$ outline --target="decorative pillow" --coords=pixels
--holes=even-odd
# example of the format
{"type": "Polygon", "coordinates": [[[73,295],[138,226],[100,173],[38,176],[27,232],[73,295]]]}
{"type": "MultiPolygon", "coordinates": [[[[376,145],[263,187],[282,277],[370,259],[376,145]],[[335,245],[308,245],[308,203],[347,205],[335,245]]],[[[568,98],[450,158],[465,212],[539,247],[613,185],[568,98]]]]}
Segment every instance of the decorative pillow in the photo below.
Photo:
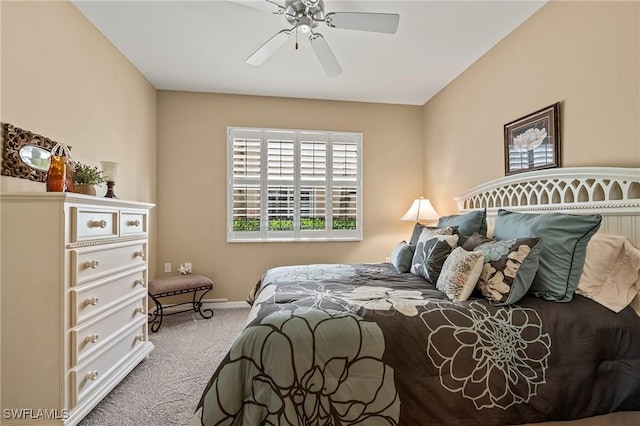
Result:
{"type": "Polygon", "coordinates": [[[484,266],[476,286],[485,298],[499,306],[512,304],[521,299],[529,290],[539,265],[539,257],[541,246],[539,238],[528,238],[505,240],[491,240],[479,234],[475,234],[466,241],[464,248],[468,250],[482,251],[484,255],[484,266]],[[478,246],[467,248],[473,240],[479,242],[478,246]]]}
{"type": "Polygon", "coordinates": [[[630,304],[640,318],[640,294],[634,298],[630,304]]]}
{"type": "Polygon", "coordinates": [[[420,275],[419,270],[427,260],[424,247],[426,242],[432,239],[439,241],[445,241],[452,248],[456,247],[459,237],[458,235],[444,235],[440,233],[446,230],[442,229],[437,229],[435,230],[424,228],[418,240],[412,261],[410,272],[416,275],[420,275]]]}
{"type": "Polygon", "coordinates": [[[444,227],[426,226],[419,223],[416,223],[413,230],[411,238],[409,243],[412,245],[416,245],[421,235],[423,230],[426,229],[433,232],[434,235],[438,234],[441,235],[451,235],[458,234],[458,227],[444,227]]]}
{"type": "Polygon", "coordinates": [[[398,272],[404,273],[409,272],[412,264],[412,261],[415,249],[415,246],[408,244],[404,241],[402,241],[393,248],[391,255],[391,262],[398,272]]]}
{"type": "Polygon", "coordinates": [[[576,293],[592,299],[616,313],[625,308],[640,293],[640,250],[634,247],[629,240],[622,236],[603,234],[595,234],[587,245],[584,269],[577,288],[576,293]]]}
{"type": "Polygon", "coordinates": [[[466,251],[461,247],[457,247],[451,253],[445,261],[441,273],[438,278],[436,285],[437,289],[442,292],[451,300],[455,302],[461,302],[467,300],[471,294],[478,280],[484,264],[484,254],[480,251],[466,251]]]}
{"type": "Polygon", "coordinates": [[[599,229],[602,219],[601,215],[575,215],[560,213],[530,214],[513,212],[499,209],[494,229],[494,238],[500,240],[530,237],[538,237],[542,239],[542,245],[539,257],[539,266],[530,289],[531,294],[546,300],[564,302],[572,300],[580,278],[584,264],[586,247],[593,234],[599,229]]]}
{"type": "Polygon", "coordinates": [[[415,274],[420,276],[435,285],[446,259],[452,250],[450,243],[444,240],[434,237],[418,244],[411,267],[415,274]]]}
{"type": "Polygon", "coordinates": [[[440,228],[455,226],[457,226],[460,237],[459,245],[461,245],[472,235],[477,232],[484,235],[487,234],[486,209],[484,210],[479,210],[460,215],[453,215],[440,217],[437,226],[440,228]]]}
{"type": "Polygon", "coordinates": [[[466,250],[468,251],[472,251],[480,244],[493,241],[493,240],[485,235],[476,232],[466,240],[464,244],[460,245],[466,250]]]}

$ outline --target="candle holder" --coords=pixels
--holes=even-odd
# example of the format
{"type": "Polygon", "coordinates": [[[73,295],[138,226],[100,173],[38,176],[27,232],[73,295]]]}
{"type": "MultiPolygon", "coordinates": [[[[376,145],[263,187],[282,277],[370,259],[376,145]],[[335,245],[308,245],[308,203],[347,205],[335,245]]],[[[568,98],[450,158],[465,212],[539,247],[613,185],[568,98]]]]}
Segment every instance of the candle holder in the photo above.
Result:
{"type": "Polygon", "coordinates": [[[107,191],[105,195],[106,198],[118,198],[115,194],[113,189],[118,175],[118,168],[119,164],[117,162],[105,161],[101,161],[103,175],[106,181],[107,187],[107,191]]]}
{"type": "Polygon", "coordinates": [[[113,181],[106,181],[107,187],[107,191],[105,195],[105,197],[109,198],[113,198],[117,199],[118,198],[115,194],[113,190],[114,185],[115,187],[115,182],[113,181]]]}

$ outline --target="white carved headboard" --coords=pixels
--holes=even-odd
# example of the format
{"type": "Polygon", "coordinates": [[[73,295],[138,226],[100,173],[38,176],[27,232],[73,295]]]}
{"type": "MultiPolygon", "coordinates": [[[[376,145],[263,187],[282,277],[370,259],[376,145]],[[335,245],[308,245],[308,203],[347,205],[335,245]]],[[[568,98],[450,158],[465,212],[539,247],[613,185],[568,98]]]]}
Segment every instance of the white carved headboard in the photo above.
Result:
{"type": "Polygon", "coordinates": [[[603,220],[599,232],[626,236],[636,247],[640,247],[640,168],[592,167],[575,167],[550,169],[528,172],[497,179],[475,187],[463,195],[455,197],[460,213],[468,211],[487,208],[488,227],[491,231],[499,208],[521,212],[542,213],[553,211],[577,214],[602,214],[603,220]]]}

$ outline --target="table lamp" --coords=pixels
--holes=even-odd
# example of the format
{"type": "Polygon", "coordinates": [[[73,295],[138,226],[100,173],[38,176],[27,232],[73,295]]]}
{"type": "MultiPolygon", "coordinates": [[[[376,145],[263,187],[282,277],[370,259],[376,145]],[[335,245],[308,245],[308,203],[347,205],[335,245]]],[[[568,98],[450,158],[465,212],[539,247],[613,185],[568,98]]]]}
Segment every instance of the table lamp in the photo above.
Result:
{"type": "Polygon", "coordinates": [[[436,211],[429,200],[422,197],[414,200],[411,206],[407,212],[402,216],[400,220],[407,221],[415,221],[417,222],[431,220],[436,220],[440,218],[440,216],[436,211]]]}
{"type": "Polygon", "coordinates": [[[118,198],[115,194],[113,190],[116,181],[118,176],[118,169],[119,163],[115,162],[107,161],[101,161],[103,176],[106,181],[107,185],[107,191],[104,197],[111,198],[118,198]]]}

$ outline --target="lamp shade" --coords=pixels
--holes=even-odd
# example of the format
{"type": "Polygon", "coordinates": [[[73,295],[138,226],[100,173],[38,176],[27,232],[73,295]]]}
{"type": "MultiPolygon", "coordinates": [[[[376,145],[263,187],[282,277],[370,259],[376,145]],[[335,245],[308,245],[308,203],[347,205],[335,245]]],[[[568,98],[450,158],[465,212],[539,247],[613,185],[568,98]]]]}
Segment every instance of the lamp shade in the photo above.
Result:
{"type": "Polygon", "coordinates": [[[108,181],[113,181],[113,182],[117,181],[118,173],[118,169],[119,163],[110,161],[101,161],[101,164],[104,178],[108,181]]]}
{"type": "Polygon", "coordinates": [[[422,220],[435,220],[439,219],[440,215],[436,211],[428,199],[424,199],[423,197],[418,198],[420,199],[415,199],[412,204],[408,211],[402,216],[400,220],[407,221],[416,221],[418,222],[422,220]]]}

